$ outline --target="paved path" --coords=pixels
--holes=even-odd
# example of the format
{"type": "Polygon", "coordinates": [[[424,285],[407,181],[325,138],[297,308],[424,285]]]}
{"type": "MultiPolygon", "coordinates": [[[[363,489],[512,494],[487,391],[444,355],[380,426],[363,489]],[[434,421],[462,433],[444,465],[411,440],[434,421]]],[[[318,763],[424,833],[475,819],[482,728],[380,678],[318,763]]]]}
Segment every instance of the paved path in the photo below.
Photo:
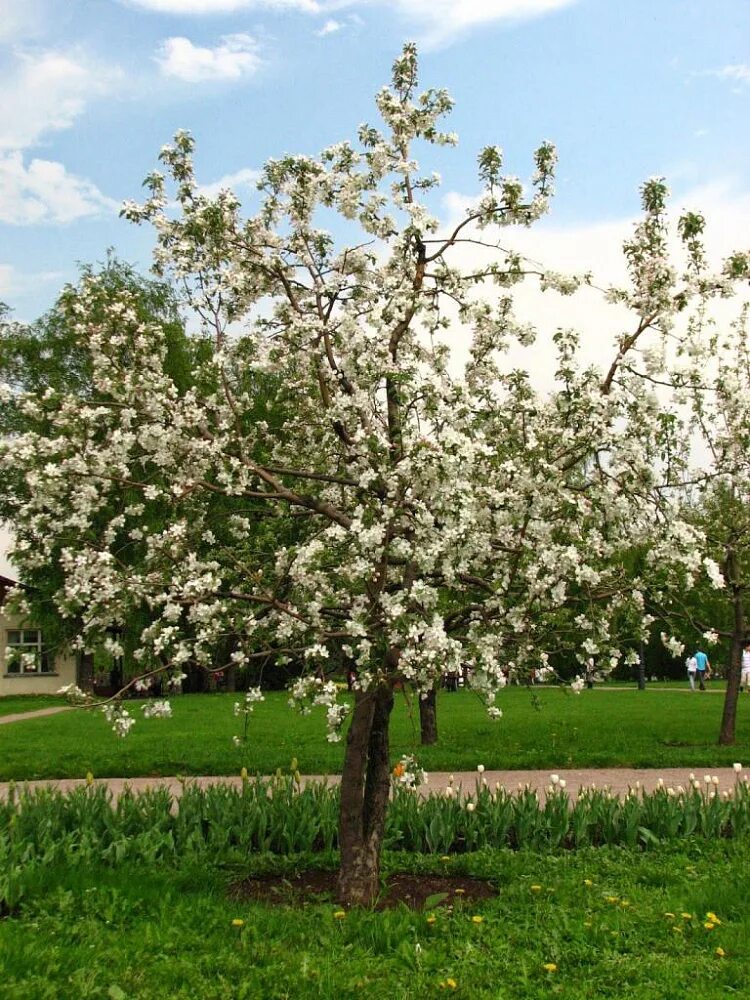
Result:
{"type": "MultiPolygon", "coordinates": [[[[635,769],[611,769],[561,770],[555,772],[565,783],[565,789],[573,800],[581,788],[593,786],[601,789],[609,788],[612,793],[620,795],[638,783],[646,790],[654,790],[662,779],[666,787],[688,787],[691,780],[690,768],[635,769]]],[[[551,771],[493,771],[488,770],[480,776],[477,772],[431,773],[423,793],[443,792],[452,779],[455,788],[462,787],[467,794],[474,790],[477,780],[486,780],[493,789],[497,783],[511,792],[528,785],[543,795],[551,780],[551,771]]],[[[167,787],[174,797],[179,797],[186,782],[203,787],[218,784],[240,787],[240,776],[201,776],[182,779],[174,777],[147,777],[95,779],[95,784],[106,784],[116,798],[126,787],[138,792],[148,788],[167,787]]],[[[705,776],[718,779],[718,790],[730,789],[737,780],[747,780],[744,772],[738,776],[732,768],[698,768],[692,773],[703,785],[705,776]]],[[[83,778],[15,783],[31,789],[48,786],[64,791],[84,786],[87,781],[83,778]]],[[[333,784],[339,781],[339,776],[304,776],[302,781],[327,780],[333,784]]],[[[7,795],[8,783],[0,783],[0,799],[7,795]]]]}
{"type": "Polygon", "coordinates": [[[46,708],[4,715],[0,715],[0,725],[48,716],[71,710],[73,706],[53,706],[46,708]]]}

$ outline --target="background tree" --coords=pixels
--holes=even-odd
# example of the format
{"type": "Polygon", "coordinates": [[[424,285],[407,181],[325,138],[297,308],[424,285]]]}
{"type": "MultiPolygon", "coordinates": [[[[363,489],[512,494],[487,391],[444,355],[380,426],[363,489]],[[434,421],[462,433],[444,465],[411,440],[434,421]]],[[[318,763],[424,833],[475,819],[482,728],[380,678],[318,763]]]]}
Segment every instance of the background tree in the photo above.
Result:
{"type": "MultiPolygon", "coordinates": [[[[25,395],[64,394],[87,402],[94,392],[91,358],[86,346],[77,336],[72,306],[76,299],[76,287],[71,285],[65,288],[50,311],[29,325],[14,321],[9,310],[0,313],[0,372],[8,390],[0,403],[0,434],[12,435],[34,432],[44,435],[50,428],[44,412],[19,406],[19,400],[25,395]]],[[[176,297],[168,284],[143,277],[111,253],[100,267],[86,266],[81,269],[81,278],[97,290],[90,304],[92,323],[98,322],[108,307],[127,293],[138,320],[158,324],[162,329],[166,348],[165,363],[176,385],[183,391],[187,388],[197,352],[206,351],[203,343],[187,337],[176,297]]],[[[54,558],[40,567],[24,567],[24,582],[27,587],[26,598],[34,620],[42,630],[48,649],[67,645],[78,633],[79,623],[61,619],[53,597],[62,585],[63,577],[58,558],[54,558]]],[[[0,489],[0,518],[12,523],[14,506],[25,493],[25,468],[6,469],[0,489]]],[[[129,621],[129,629],[138,629],[146,623],[142,616],[129,621]]],[[[114,510],[103,518],[114,516],[114,510]]]]}
{"type": "MultiPolygon", "coordinates": [[[[734,322],[694,324],[690,329],[670,374],[677,402],[687,414],[686,421],[693,448],[693,460],[686,469],[682,487],[676,491],[679,507],[676,513],[681,521],[695,525],[705,539],[705,562],[710,571],[710,587],[704,579],[696,589],[687,588],[681,593],[669,588],[656,595],[660,612],[676,636],[705,646],[723,640],[729,652],[726,668],[727,686],[718,742],[731,745],[735,738],[742,646],[750,637],[746,605],[750,566],[750,353],[747,325],[748,304],[744,301],[734,322]]],[[[723,283],[748,279],[749,255],[735,254],[725,264],[723,283]]],[[[704,276],[703,259],[699,253],[696,275],[704,290],[716,284],[704,276]]],[[[697,240],[703,228],[702,220],[695,225],[693,238],[697,240]]]]}
{"type": "MultiPolygon", "coordinates": [[[[159,328],[164,347],[164,368],[179,395],[189,391],[200,376],[202,362],[211,357],[216,345],[211,336],[187,334],[178,298],[169,283],[144,277],[129,265],[110,254],[103,265],[82,267],[80,284],[66,287],[51,310],[32,324],[16,323],[7,309],[0,314],[0,372],[8,390],[0,404],[0,434],[12,436],[27,433],[47,434],[51,428],[44,411],[20,405],[27,395],[76,398],[83,406],[94,397],[101,398],[95,386],[91,355],[86,343],[80,339],[80,286],[88,288],[87,321],[94,325],[104,321],[110,309],[117,309],[126,299],[132,318],[159,328]]],[[[61,618],[54,599],[64,582],[58,551],[52,558],[37,566],[24,565],[25,597],[34,621],[41,629],[50,650],[69,644],[80,632],[81,624],[77,618],[61,618]]],[[[215,496],[217,511],[214,518],[219,534],[230,513],[246,522],[243,547],[264,546],[273,551],[291,529],[275,520],[271,531],[266,513],[255,511],[229,497],[215,496]]],[[[149,607],[132,608],[126,622],[114,623],[101,639],[104,650],[124,654],[126,665],[141,633],[151,620],[149,607]]],[[[269,394],[264,387],[270,377],[261,378],[241,366],[241,351],[237,360],[255,400],[248,414],[248,421],[262,417],[276,429],[284,421],[281,415],[268,409],[269,394]]],[[[11,522],[19,497],[28,497],[24,468],[7,469],[0,492],[0,517],[11,522]]],[[[231,658],[235,637],[229,633],[216,642],[212,664],[216,671],[226,672],[227,686],[233,690],[237,666],[231,658]]],[[[136,494],[125,492],[99,513],[98,529],[116,519],[136,494]]],[[[126,542],[117,549],[117,557],[125,566],[138,557],[137,550],[126,542]]],[[[157,508],[153,509],[151,531],[160,530],[165,524],[157,508]]],[[[193,685],[202,681],[205,671],[196,673],[186,664],[193,685]]],[[[225,537],[222,542],[237,549],[237,539],[225,537]]]]}

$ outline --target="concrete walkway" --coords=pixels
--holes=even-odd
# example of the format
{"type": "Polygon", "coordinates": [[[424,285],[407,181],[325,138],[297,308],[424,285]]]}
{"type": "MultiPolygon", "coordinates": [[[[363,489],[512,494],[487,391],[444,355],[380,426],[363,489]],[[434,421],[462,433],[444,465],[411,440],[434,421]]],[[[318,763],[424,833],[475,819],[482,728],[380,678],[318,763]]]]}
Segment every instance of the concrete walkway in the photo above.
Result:
{"type": "MultiPolygon", "coordinates": [[[[610,769],[560,770],[556,772],[570,798],[575,799],[581,789],[593,786],[600,789],[609,789],[612,794],[622,795],[638,783],[644,789],[650,791],[658,787],[660,778],[667,788],[689,788],[692,773],[701,785],[708,784],[720,791],[724,791],[734,786],[737,780],[748,781],[745,772],[738,774],[731,768],[698,768],[692,772],[687,768],[631,769],[610,769]]],[[[477,772],[431,773],[422,789],[423,794],[444,793],[451,780],[455,789],[461,788],[466,795],[475,791],[477,780],[485,780],[492,789],[497,784],[512,792],[528,786],[540,793],[541,798],[551,783],[551,771],[492,771],[488,770],[481,775],[477,772]]],[[[240,776],[201,776],[182,779],[175,777],[146,777],[95,779],[94,783],[106,785],[116,798],[127,788],[137,792],[150,788],[167,788],[174,797],[179,798],[186,783],[203,787],[217,784],[240,787],[240,776]]],[[[31,789],[50,786],[64,792],[85,786],[86,778],[17,782],[15,786],[31,789]]],[[[302,782],[326,780],[334,785],[341,779],[337,776],[303,776],[302,782]]],[[[0,783],[0,798],[5,798],[8,791],[8,783],[0,783]]]]}
{"type": "Polygon", "coordinates": [[[62,712],[66,712],[71,710],[73,706],[53,706],[45,708],[5,715],[0,715],[0,725],[54,715],[62,712]]]}

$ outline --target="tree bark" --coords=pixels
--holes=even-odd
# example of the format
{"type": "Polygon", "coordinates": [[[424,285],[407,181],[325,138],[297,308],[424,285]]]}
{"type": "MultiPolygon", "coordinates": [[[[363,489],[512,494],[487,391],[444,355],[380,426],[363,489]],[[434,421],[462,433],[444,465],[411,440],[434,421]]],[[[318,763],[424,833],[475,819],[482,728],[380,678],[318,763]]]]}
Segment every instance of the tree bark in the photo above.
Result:
{"type": "Polygon", "coordinates": [[[368,692],[356,692],[354,710],[348,733],[341,785],[341,797],[339,823],[340,865],[337,883],[337,898],[342,904],[367,906],[373,903],[380,889],[380,860],[390,788],[389,722],[394,700],[390,682],[368,692]]]}
{"type": "Polygon", "coordinates": [[[736,719],[741,673],[741,662],[743,642],[745,641],[745,618],[742,586],[738,578],[738,566],[734,550],[730,548],[727,553],[726,564],[726,575],[728,584],[732,591],[733,617],[733,631],[725,697],[719,739],[719,745],[733,745],[736,737],[736,719]]]}
{"type": "Polygon", "coordinates": [[[237,666],[233,663],[226,668],[225,674],[226,688],[225,686],[226,691],[232,693],[236,691],[237,666]]]}
{"type": "Polygon", "coordinates": [[[94,685],[94,659],[92,654],[88,653],[79,653],[77,660],[77,678],[76,683],[84,692],[92,692],[94,685]]]}
{"type": "Polygon", "coordinates": [[[436,689],[433,687],[426,696],[419,699],[420,717],[421,745],[425,746],[435,744],[438,738],[436,700],[436,689]]]}
{"type": "Polygon", "coordinates": [[[645,644],[641,640],[638,665],[638,690],[646,690],[646,685],[645,653],[645,644]]]}

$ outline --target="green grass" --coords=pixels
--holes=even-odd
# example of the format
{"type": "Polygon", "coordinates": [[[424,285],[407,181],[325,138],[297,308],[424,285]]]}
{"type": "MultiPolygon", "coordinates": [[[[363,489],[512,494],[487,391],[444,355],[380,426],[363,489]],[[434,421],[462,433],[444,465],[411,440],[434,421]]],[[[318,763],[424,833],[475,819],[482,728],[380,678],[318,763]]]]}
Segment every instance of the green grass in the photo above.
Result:
{"type": "MultiPolygon", "coordinates": [[[[235,1000],[382,998],[412,1000],[445,996],[518,1000],[556,996],[571,1000],[632,997],[641,1000],[705,1000],[750,995],[750,966],[748,962],[750,877],[746,844],[717,842],[702,849],[688,844],[641,853],[612,849],[559,854],[484,852],[447,863],[413,856],[385,861],[416,872],[454,871],[488,878],[499,888],[496,899],[467,907],[457,897],[452,912],[439,908],[431,925],[426,914],[400,909],[391,912],[351,911],[341,920],[333,916],[339,907],[325,901],[296,908],[230,900],[226,892],[229,874],[219,868],[76,870],[40,868],[19,916],[0,921],[0,978],[4,1000],[235,1000]],[[722,923],[707,931],[703,924],[708,911],[716,912],[722,923]],[[245,920],[241,931],[231,926],[233,918],[245,920]],[[555,963],[556,971],[545,971],[544,963],[555,963]]],[[[275,862],[281,871],[293,871],[304,859],[275,862]]]]}
{"type": "Polygon", "coordinates": [[[67,705],[63,698],[52,695],[11,695],[0,698],[0,717],[11,714],[35,711],[41,709],[67,705]]]}
{"type": "MultiPolygon", "coordinates": [[[[418,711],[398,698],[392,723],[392,757],[416,750],[427,771],[473,770],[480,762],[488,768],[537,769],[620,766],[663,767],[716,767],[750,759],[750,695],[740,696],[736,746],[726,748],[716,745],[724,697],[678,691],[595,690],[576,696],[559,689],[537,689],[533,695],[526,689],[513,688],[500,694],[503,719],[492,723],[475,697],[468,692],[441,693],[439,701],[439,743],[431,748],[418,748],[418,711]]],[[[98,777],[185,774],[236,774],[244,764],[251,773],[271,773],[296,757],[303,774],[337,773],[341,767],[344,745],[326,742],[322,709],[302,718],[287,707],[285,693],[269,693],[251,717],[248,746],[238,749],[232,745],[232,735],[240,733],[240,722],[232,715],[233,695],[187,695],[173,698],[173,719],[139,721],[125,740],[115,738],[100,712],[78,711],[0,726],[0,780],[83,776],[90,770],[98,777]]],[[[131,711],[140,717],[140,703],[134,701],[131,711]]]]}

